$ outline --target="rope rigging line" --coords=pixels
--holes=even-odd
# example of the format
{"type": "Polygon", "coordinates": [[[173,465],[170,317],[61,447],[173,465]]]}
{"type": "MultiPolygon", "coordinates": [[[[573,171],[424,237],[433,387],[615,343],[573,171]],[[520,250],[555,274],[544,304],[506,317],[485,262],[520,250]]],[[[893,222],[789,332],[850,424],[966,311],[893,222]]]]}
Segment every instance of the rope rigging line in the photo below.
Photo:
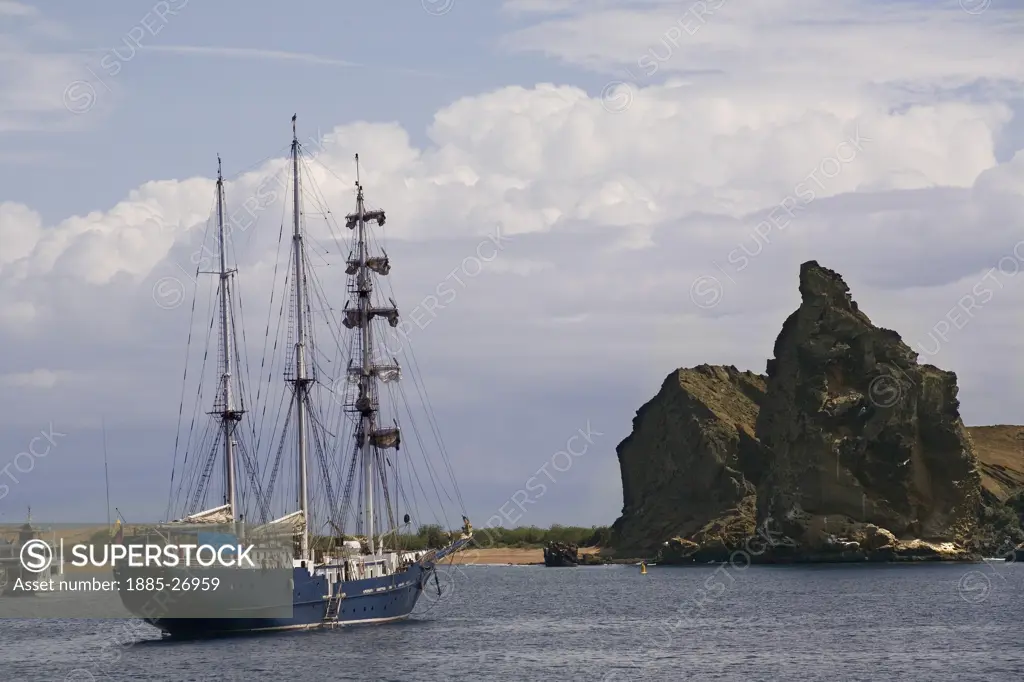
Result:
{"type": "MultiPolygon", "coordinates": [[[[203,355],[203,360],[200,368],[199,379],[197,386],[197,397],[194,405],[192,425],[190,428],[189,443],[192,443],[192,434],[197,421],[201,419],[200,412],[203,409],[206,384],[202,379],[205,376],[210,354],[210,342],[213,335],[215,326],[217,326],[217,316],[214,311],[211,315],[210,325],[207,330],[207,335],[206,344],[203,355]]],[[[211,288],[211,310],[216,296],[216,288],[211,288]]],[[[206,420],[204,431],[210,427],[210,421],[206,420]]]]}
{"type": "Polygon", "coordinates": [[[206,493],[209,486],[206,485],[209,480],[213,468],[218,458],[220,442],[224,431],[218,430],[217,434],[212,447],[209,452],[203,473],[199,483],[195,490],[190,507],[186,513],[195,513],[205,508],[206,498],[206,493]],[[203,503],[202,507],[197,505],[201,499],[203,503]]]}
{"type": "Polygon", "coordinates": [[[285,446],[285,441],[294,411],[289,409],[281,432],[280,440],[274,464],[266,490],[266,494],[268,501],[272,499],[275,484],[279,474],[281,461],[285,446]]]}
{"type": "MultiPolygon", "coordinates": [[[[423,455],[422,461],[427,470],[427,474],[435,493],[438,504],[443,510],[443,501],[437,487],[437,477],[435,476],[418,430],[411,416],[412,415],[411,408],[405,394],[404,388],[400,383],[397,389],[402,395],[403,403],[407,412],[410,416],[410,422],[413,433],[423,455]]],[[[414,463],[410,459],[410,467],[417,483],[425,498],[429,497],[414,463]]],[[[435,521],[440,525],[446,525],[437,514],[436,510],[431,509],[435,521]]]]}
{"type": "MultiPolygon", "coordinates": [[[[272,379],[276,360],[279,356],[277,349],[277,344],[280,337],[281,323],[284,316],[284,307],[285,301],[283,296],[278,316],[278,326],[274,338],[274,344],[269,354],[271,366],[267,367],[268,352],[267,347],[270,337],[270,326],[274,310],[274,297],[276,293],[276,287],[272,286],[268,310],[267,323],[265,329],[264,339],[259,378],[261,382],[265,369],[267,370],[268,392],[270,386],[274,385],[272,379]]],[[[277,250],[271,282],[277,281],[284,239],[284,216],[282,216],[279,230],[277,250]]],[[[261,425],[266,423],[267,409],[270,403],[270,396],[268,395],[263,407],[260,421],[261,425]]],[[[255,430],[256,426],[253,420],[253,432],[256,439],[256,452],[260,451],[264,431],[262,430],[257,438],[255,430]]],[[[263,386],[260,382],[257,389],[256,404],[258,410],[263,386]]],[[[280,417],[279,411],[272,423],[279,423],[280,417]]],[[[288,277],[286,269],[285,278],[285,283],[287,286],[288,277]]],[[[273,431],[270,436],[273,443],[273,431]]],[[[286,210],[282,206],[282,213],[286,210]]]]}
{"type": "MultiPolygon", "coordinates": [[[[173,500],[173,489],[180,439],[181,424],[183,413],[184,398],[187,384],[188,370],[194,326],[196,303],[198,296],[198,287],[193,294],[189,323],[189,330],[185,352],[185,365],[183,371],[182,386],[176,430],[174,452],[172,460],[172,467],[167,509],[165,513],[165,519],[170,519],[173,500]]],[[[212,214],[216,201],[215,197],[208,213],[212,214]]],[[[197,278],[198,276],[198,264],[197,266],[197,278]]],[[[187,452],[183,455],[187,458],[187,452]]]]}
{"type": "Polygon", "coordinates": [[[345,526],[347,525],[347,518],[351,501],[351,497],[352,487],[359,459],[359,448],[353,447],[344,488],[343,497],[338,511],[339,525],[339,532],[344,533],[345,526]]]}
{"type": "MultiPolygon", "coordinates": [[[[239,443],[239,452],[246,467],[246,471],[249,475],[249,481],[253,488],[255,498],[254,503],[259,511],[260,518],[260,522],[266,524],[269,520],[269,506],[263,494],[258,467],[258,462],[254,455],[250,454],[248,450],[243,444],[239,443]]],[[[248,507],[243,505],[243,509],[248,513],[248,507]]]]}
{"type": "MultiPolygon", "coordinates": [[[[437,447],[452,485],[461,513],[465,515],[465,503],[458,485],[457,481],[447,448],[441,435],[441,431],[431,402],[415,355],[415,351],[410,344],[406,343],[401,346],[403,355],[407,359],[413,382],[427,415],[428,424],[434,436],[437,447]]],[[[382,228],[378,235],[370,235],[378,243],[381,251],[386,253],[386,231],[382,228]]],[[[395,298],[394,288],[392,280],[388,277],[387,284],[391,299],[395,298]]],[[[410,422],[416,430],[415,422],[410,410],[410,422]]],[[[428,458],[425,449],[424,458],[428,458]]],[[[450,496],[445,489],[446,495],[450,496]]]]}
{"type": "MultiPolygon", "coordinates": [[[[435,413],[431,404],[423,378],[411,344],[402,344],[402,351],[409,363],[414,385],[427,414],[427,420],[433,434],[444,464],[452,482],[461,512],[465,515],[465,504],[457,484],[454,470],[451,464],[447,449],[443,441],[435,413]]],[[[389,280],[388,285],[393,299],[394,297],[393,286],[389,280]]]]}
{"type": "MultiPolygon", "coordinates": [[[[207,331],[206,342],[203,355],[203,361],[200,368],[196,399],[193,405],[193,412],[188,435],[186,442],[183,464],[183,468],[187,467],[189,453],[196,450],[193,448],[195,429],[202,408],[205,384],[203,378],[206,372],[206,367],[209,356],[209,348],[216,317],[214,313],[207,331]]],[[[211,303],[217,291],[211,290],[211,303]]],[[[195,297],[198,298],[198,279],[197,284],[195,297]]],[[[182,493],[179,485],[179,495],[182,493]]],[[[199,273],[197,265],[197,278],[199,273]]],[[[207,422],[207,429],[210,423],[207,422]]]]}
{"type": "MultiPolygon", "coordinates": [[[[329,466],[323,441],[320,436],[324,430],[322,428],[318,429],[314,427],[311,430],[313,434],[313,439],[318,461],[320,465],[324,483],[326,496],[326,503],[328,511],[337,507],[337,500],[331,479],[329,466]]],[[[322,426],[316,418],[314,413],[313,423],[318,426],[322,426]]],[[[336,519],[330,518],[329,520],[333,521],[336,519]]]]}

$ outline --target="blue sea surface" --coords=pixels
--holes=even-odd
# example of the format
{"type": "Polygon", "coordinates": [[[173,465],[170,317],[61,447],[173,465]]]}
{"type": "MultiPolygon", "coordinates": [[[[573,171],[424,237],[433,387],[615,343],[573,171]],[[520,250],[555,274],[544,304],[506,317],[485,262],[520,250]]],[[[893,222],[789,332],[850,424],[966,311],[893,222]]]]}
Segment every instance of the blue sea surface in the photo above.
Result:
{"type": "Polygon", "coordinates": [[[0,621],[0,680],[35,682],[153,681],[444,680],[582,680],[607,682],[631,680],[854,681],[957,682],[1024,679],[1024,565],[996,562],[981,564],[651,567],[645,576],[634,566],[547,568],[536,566],[446,566],[441,573],[442,596],[421,599],[413,619],[395,624],[181,642],[162,640],[155,630],[137,622],[25,620],[0,621]]]}

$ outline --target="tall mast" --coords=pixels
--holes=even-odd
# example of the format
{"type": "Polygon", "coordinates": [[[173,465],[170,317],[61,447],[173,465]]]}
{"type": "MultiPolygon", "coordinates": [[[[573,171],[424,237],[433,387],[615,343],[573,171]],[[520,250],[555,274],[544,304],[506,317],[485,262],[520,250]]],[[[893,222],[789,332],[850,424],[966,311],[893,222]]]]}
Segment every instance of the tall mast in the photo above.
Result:
{"type": "Polygon", "coordinates": [[[218,157],[217,204],[219,250],[220,254],[220,294],[222,350],[222,362],[221,389],[219,400],[221,426],[223,430],[225,478],[225,495],[233,520],[238,516],[237,508],[233,432],[243,412],[235,408],[231,383],[233,372],[233,362],[232,343],[233,337],[230,289],[230,281],[233,270],[229,270],[227,265],[226,240],[224,217],[224,187],[220,157],[218,157]]]}
{"type": "MultiPolygon", "coordinates": [[[[358,153],[355,157],[357,180],[358,250],[359,269],[358,274],[359,315],[361,323],[362,341],[362,372],[360,378],[360,395],[371,397],[370,381],[372,365],[372,337],[369,312],[370,302],[370,284],[366,266],[367,259],[365,233],[365,216],[363,191],[360,180],[358,153]]],[[[373,430],[373,412],[369,410],[362,413],[362,453],[364,477],[364,509],[366,518],[365,525],[370,554],[375,554],[375,531],[374,524],[373,491],[375,483],[373,453],[370,434],[373,430]]]]}
{"type": "Polygon", "coordinates": [[[304,289],[305,281],[302,234],[300,224],[300,191],[298,157],[299,147],[296,130],[296,116],[293,114],[293,139],[291,148],[293,172],[293,220],[294,292],[296,323],[295,365],[294,390],[297,426],[298,480],[299,509],[303,514],[303,520],[300,544],[300,560],[309,560],[309,554],[307,464],[307,402],[310,379],[306,375],[306,336],[304,310],[304,289]]]}
{"type": "MultiPolygon", "coordinates": [[[[355,231],[355,249],[349,255],[346,272],[353,278],[349,280],[349,293],[353,297],[345,307],[343,325],[349,329],[359,328],[361,352],[357,362],[355,358],[350,362],[349,375],[358,381],[358,396],[354,401],[345,403],[348,410],[359,414],[358,427],[355,431],[356,448],[352,457],[362,459],[364,529],[370,554],[376,554],[374,491],[377,485],[378,463],[378,450],[393,448],[398,451],[401,438],[397,422],[394,428],[378,428],[377,379],[386,382],[400,378],[400,369],[396,361],[392,364],[374,364],[372,321],[375,317],[384,317],[393,328],[399,323],[399,310],[392,299],[389,306],[374,306],[371,300],[374,275],[385,276],[391,271],[387,254],[378,255],[370,253],[368,223],[375,220],[380,227],[386,222],[383,209],[366,210],[360,175],[359,158],[356,154],[357,211],[346,216],[346,227],[355,231]]],[[[383,479],[384,503],[388,504],[387,489],[383,479]]],[[[389,504],[387,509],[390,520],[392,511],[389,504]]],[[[347,486],[346,497],[350,490],[347,486]]]]}

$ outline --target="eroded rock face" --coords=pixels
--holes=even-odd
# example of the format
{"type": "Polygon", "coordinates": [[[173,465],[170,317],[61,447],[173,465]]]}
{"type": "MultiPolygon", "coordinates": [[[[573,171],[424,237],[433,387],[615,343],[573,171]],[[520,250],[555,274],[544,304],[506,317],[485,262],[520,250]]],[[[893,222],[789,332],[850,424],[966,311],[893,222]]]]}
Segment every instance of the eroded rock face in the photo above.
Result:
{"type": "Polygon", "coordinates": [[[966,541],[979,518],[981,482],[972,442],[960,418],[955,373],[917,363],[917,356],[895,332],[874,326],[853,300],[842,277],[812,261],[802,265],[800,275],[801,306],[785,322],[768,365],[767,394],[757,421],[756,436],[771,452],[771,471],[759,484],[758,511],[806,548],[818,548],[832,535],[850,538],[863,536],[867,522],[888,530],[901,540],[966,541]]]}
{"type": "Polygon", "coordinates": [[[638,411],[633,423],[633,432],[617,448],[623,484],[624,510],[614,527],[617,546],[621,551],[656,552],[672,537],[695,538],[702,546],[752,534],[755,525],[756,487],[768,461],[753,432],[766,385],[762,376],[728,367],[702,365],[694,368],[674,371],[665,380],[658,394],[638,411]]]}

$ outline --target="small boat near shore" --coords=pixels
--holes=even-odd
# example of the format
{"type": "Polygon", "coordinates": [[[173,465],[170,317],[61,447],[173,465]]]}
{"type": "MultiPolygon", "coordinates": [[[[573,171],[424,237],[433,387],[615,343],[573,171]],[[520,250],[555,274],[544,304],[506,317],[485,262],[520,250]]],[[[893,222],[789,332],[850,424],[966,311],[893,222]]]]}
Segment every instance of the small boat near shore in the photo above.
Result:
{"type": "Polygon", "coordinates": [[[549,542],[543,551],[544,565],[548,567],[576,567],[580,564],[578,546],[571,543],[549,542]]]}
{"type": "Polygon", "coordinates": [[[29,507],[26,523],[17,528],[17,538],[0,538],[0,592],[4,596],[31,596],[39,594],[36,590],[24,588],[23,584],[49,581],[56,574],[59,565],[48,564],[39,572],[30,571],[25,565],[21,555],[22,549],[28,542],[38,546],[43,556],[48,551],[50,557],[58,557],[56,540],[46,541],[43,537],[44,529],[33,525],[32,520],[31,507],[29,507]]]}

